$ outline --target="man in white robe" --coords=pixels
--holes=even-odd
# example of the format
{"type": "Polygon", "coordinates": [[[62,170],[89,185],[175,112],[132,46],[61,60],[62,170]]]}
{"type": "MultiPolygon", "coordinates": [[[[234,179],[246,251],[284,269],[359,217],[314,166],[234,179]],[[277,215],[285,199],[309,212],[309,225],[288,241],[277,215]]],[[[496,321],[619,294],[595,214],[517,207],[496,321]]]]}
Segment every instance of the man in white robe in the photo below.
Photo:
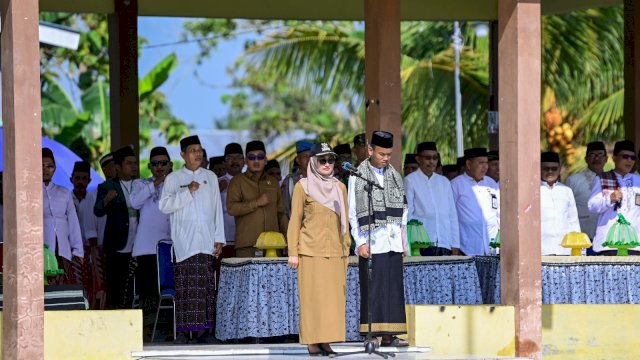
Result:
{"type": "Polygon", "coordinates": [[[485,255],[489,254],[489,243],[496,238],[500,224],[499,219],[500,197],[498,184],[486,175],[488,167],[488,158],[486,149],[482,148],[465,149],[465,172],[452,180],[451,184],[457,211],[459,223],[461,251],[464,255],[471,256],[485,255]]]}
{"type": "Polygon", "coordinates": [[[416,219],[422,223],[430,239],[436,247],[421,249],[421,256],[439,256],[458,255],[460,246],[458,218],[450,182],[447,178],[435,172],[438,161],[437,148],[435,142],[423,142],[418,145],[416,158],[420,169],[405,177],[404,182],[408,205],[408,220],[416,219]]]}
{"type": "Polygon", "coordinates": [[[170,215],[171,235],[175,257],[174,272],[176,291],[176,330],[180,332],[175,341],[182,344],[188,340],[185,332],[192,331],[197,332],[199,342],[208,342],[210,337],[205,331],[213,328],[215,312],[214,304],[215,282],[214,261],[221,254],[225,241],[223,213],[217,176],[209,170],[200,167],[203,154],[199,139],[196,135],[180,140],[181,154],[186,166],[166,176],[159,207],[162,212],[170,215]]]}
{"type": "Polygon", "coordinates": [[[569,187],[558,181],[560,173],[560,162],[559,155],[554,152],[543,152],[541,155],[541,180],[540,194],[541,206],[540,210],[541,216],[541,255],[571,255],[571,249],[562,247],[561,244],[564,236],[570,232],[580,232],[580,227],[576,205],[573,193],[569,187]]]}

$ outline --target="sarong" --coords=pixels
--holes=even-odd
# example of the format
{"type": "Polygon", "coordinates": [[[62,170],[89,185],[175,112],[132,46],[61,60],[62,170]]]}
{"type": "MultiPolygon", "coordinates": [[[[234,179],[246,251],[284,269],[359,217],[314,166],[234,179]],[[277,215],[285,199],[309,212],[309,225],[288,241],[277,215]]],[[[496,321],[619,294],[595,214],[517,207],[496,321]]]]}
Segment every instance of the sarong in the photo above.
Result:
{"type": "Polygon", "coordinates": [[[176,331],[198,331],[213,328],[215,316],[215,302],[214,298],[215,288],[215,276],[214,265],[215,259],[213,255],[203,254],[196,254],[183,261],[174,263],[174,274],[176,293],[176,331]]]}
{"type": "MultiPolygon", "coordinates": [[[[371,288],[372,332],[373,336],[406,334],[407,330],[405,312],[402,253],[396,252],[373,254],[373,262],[371,288]]],[[[359,275],[361,295],[360,318],[360,331],[364,336],[368,330],[368,303],[367,280],[367,259],[359,257],[359,275]]]]}

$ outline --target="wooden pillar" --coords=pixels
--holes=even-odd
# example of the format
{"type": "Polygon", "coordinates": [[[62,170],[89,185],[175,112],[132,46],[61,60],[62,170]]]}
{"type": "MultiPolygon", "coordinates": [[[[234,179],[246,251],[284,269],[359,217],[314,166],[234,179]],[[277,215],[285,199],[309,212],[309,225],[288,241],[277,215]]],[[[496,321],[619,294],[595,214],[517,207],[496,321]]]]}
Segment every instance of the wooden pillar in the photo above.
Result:
{"type": "Polygon", "coordinates": [[[624,120],[625,138],[634,141],[637,147],[640,137],[640,75],[640,4],[636,4],[636,0],[624,0],[624,91],[625,95],[624,102],[624,120]]]}
{"type": "Polygon", "coordinates": [[[489,143],[489,149],[493,151],[495,150],[499,150],[499,135],[498,116],[499,94],[498,71],[498,55],[499,33],[498,21],[491,21],[489,24],[489,75],[489,119],[489,127],[488,131],[489,143]]]}
{"type": "Polygon", "coordinates": [[[391,163],[399,172],[401,168],[402,153],[401,106],[400,51],[400,0],[365,0],[365,85],[366,127],[367,141],[370,141],[371,131],[380,130],[388,131],[394,134],[394,149],[391,163]]]}
{"type": "Polygon", "coordinates": [[[515,328],[517,356],[540,359],[542,350],[541,301],[540,188],[540,123],[541,109],[541,23],[540,0],[499,0],[499,80],[500,136],[501,236],[502,240],[501,255],[501,296],[503,304],[515,306],[515,328]]]}
{"type": "Polygon", "coordinates": [[[109,34],[110,90],[111,149],[115,150],[126,145],[133,144],[137,154],[139,150],[139,107],[138,72],[138,29],[137,24],[138,0],[114,0],[115,13],[108,16],[109,34]]]}
{"type": "Polygon", "coordinates": [[[2,353],[3,359],[42,359],[44,343],[43,212],[41,141],[41,124],[39,32],[38,28],[39,12],[38,0],[1,0],[1,43],[3,150],[4,231],[3,316],[2,353]]]}

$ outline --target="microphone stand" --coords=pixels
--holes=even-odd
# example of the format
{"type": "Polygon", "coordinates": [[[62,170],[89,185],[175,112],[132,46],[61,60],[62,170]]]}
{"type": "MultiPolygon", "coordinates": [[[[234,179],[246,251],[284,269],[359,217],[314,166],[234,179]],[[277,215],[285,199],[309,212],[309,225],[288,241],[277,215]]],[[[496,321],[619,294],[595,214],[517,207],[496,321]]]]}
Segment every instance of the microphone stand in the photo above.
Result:
{"type": "Polygon", "coordinates": [[[368,197],[369,223],[369,229],[367,239],[367,245],[369,249],[369,255],[367,261],[367,282],[366,286],[367,290],[367,318],[368,326],[367,337],[364,343],[364,350],[353,352],[336,353],[333,357],[349,356],[359,354],[374,354],[386,359],[390,356],[395,358],[395,354],[378,351],[375,346],[376,342],[373,341],[372,332],[372,315],[371,311],[372,303],[371,284],[372,280],[373,258],[371,248],[371,239],[372,225],[374,221],[373,212],[373,203],[372,194],[374,187],[381,190],[385,189],[376,182],[365,178],[359,173],[350,169],[351,175],[360,178],[366,182],[364,189],[367,193],[368,197]]]}

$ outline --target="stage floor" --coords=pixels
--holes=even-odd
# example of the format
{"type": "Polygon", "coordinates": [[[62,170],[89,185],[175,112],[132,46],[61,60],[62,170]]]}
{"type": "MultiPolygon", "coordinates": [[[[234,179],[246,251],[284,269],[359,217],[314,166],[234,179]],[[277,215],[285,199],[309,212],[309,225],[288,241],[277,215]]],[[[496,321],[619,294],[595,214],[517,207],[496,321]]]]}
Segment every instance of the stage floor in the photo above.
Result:
{"type": "MultiPolygon", "coordinates": [[[[189,359],[199,360],[210,359],[249,359],[253,360],[272,359],[286,360],[310,358],[307,353],[306,346],[295,344],[249,344],[227,345],[194,345],[152,344],[146,343],[143,351],[131,353],[133,357],[137,359],[171,360],[176,359],[184,360],[189,359]]],[[[455,356],[434,355],[430,353],[430,347],[418,347],[398,348],[388,347],[381,350],[395,353],[396,357],[388,359],[407,360],[420,360],[487,359],[519,359],[512,357],[455,356]]],[[[359,343],[343,343],[331,345],[335,352],[349,352],[362,350],[363,346],[359,343]]],[[[375,355],[361,354],[343,357],[340,359],[383,359],[375,355]]]]}

